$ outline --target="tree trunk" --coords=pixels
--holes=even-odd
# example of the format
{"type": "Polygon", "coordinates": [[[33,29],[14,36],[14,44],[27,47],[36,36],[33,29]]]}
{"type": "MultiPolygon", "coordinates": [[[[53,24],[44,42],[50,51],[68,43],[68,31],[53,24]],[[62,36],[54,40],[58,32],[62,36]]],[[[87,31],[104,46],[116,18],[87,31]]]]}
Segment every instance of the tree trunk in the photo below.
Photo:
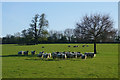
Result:
{"type": "Polygon", "coordinates": [[[94,41],[94,54],[96,54],[96,41],[94,41]]]}
{"type": "Polygon", "coordinates": [[[35,22],[35,44],[39,43],[38,42],[37,31],[37,24],[35,22]]]}

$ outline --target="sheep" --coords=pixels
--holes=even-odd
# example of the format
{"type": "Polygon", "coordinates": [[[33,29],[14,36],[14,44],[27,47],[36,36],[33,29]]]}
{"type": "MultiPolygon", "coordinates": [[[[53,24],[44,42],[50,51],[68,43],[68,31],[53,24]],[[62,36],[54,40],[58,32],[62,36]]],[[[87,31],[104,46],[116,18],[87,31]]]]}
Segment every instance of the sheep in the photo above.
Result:
{"type": "Polygon", "coordinates": [[[57,56],[57,53],[55,52],[52,53],[52,57],[54,60],[57,56]]]}
{"type": "Polygon", "coordinates": [[[78,47],[78,45],[76,46],[72,46],[74,47],[78,47]]]}
{"type": "Polygon", "coordinates": [[[36,51],[31,51],[31,54],[34,55],[36,51]]]}
{"type": "Polygon", "coordinates": [[[67,55],[66,57],[66,54],[63,53],[62,56],[63,59],[66,59],[67,55]]]}
{"type": "Polygon", "coordinates": [[[41,52],[38,54],[38,57],[41,57],[47,59],[51,57],[54,59],[56,58],[60,59],[73,58],[77,58],[86,59],[87,57],[91,57],[91,58],[95,56],[96,55],[92,52],[87,53],[87,52],[84,54],[83,54],[79,52],[69,52],[71,51],[67,52],[63,51],[65,52],[53,52],[52,54],[50,53],[42,53],[45,51],[41,52]]]}
{"type": "Polygon", "coordinates": [[[44,52],[43,50],[42,52],[38,52],[40,53],[36,56],[38,57],[42,57],[42,56],[44,52]]]}
{"type": "Polygon", "coordinates": [[[24,55],[28,55],[28,51],[24,51],[24,53],[23,51],[24,55]]]}
{"type": "Polygon", "coordinates": [[[57,55],[57,58],[62,58],[62,53],[60,51],[57,55]]]}
{"type": "Polygon", "coordinates": [[[44,48],[44,46],[41,47],[44,48]]]}
{"type": "Polygon", "coordinates": [[[67,59],[68,58],[70,58],[70,52],[66,52],[67,59]]]}
{"type": "Polygon", "coordinates": [[[52,57],[53,59],[57,58],[62,59],[66,59],[67,55],[66,57],[66,52],[54,52],[52,53],[52,57]]]}
{"type": "Polygon", "coordinates": [[[96,56],[97,55],[93,53],[95,52],[87,52],[84,54],[88,57],[91,57],[92,58],[96,56]]]}
{"type": "Polygon", "coordinates": [[[51,57],[51,53],[48,53],[49,59],[51,57]]]}
{"type": "Polygon", "coordinates": [[[80,58],[82,55],[82,53],[78,52],[77,53],[77,58],[80,58]]]}
{"type": "Polygon", "coordinates": [[[75,56],[74,52],[71,52],[71,58],[75,58],[75,56]]]}
{"type": "Polygon", "coordinates": [[[87,53],[83,53],[88,57],[91,57],[92,55],[90,53],[86,52],[87,53]]]}
{"type": "Polygon", "coordinates": [[[65,52],[67,58],[74,58],[75,56],[74,52],[65,52]]]}
{"type": "Polygon", "coordinates": [[[86,59],[87,57],[87,56],[82,54],[81,59],[86,59]]]}
{"type": "Polygon", "coordinates": [[[44,58],[46,59],[50,57],[49,56],[47,53],[44,53],[43,55],[43,59],[44,58]]]}
{"type": "Polygon", "coordinates": [[[19,51],[18,54],[18,55],[22,55],[23,53],[23,51],[19,51]]]}
{"type": "Polygon", "coordinates": [[[75,47],[77,46],[72,46],[75,47]]]}
{"type": "Polygon", "coordinates": [[[66,54],[68,52],[64,51],[63,54],[66,54]]]}
{"type": "Polygon", "coordinates": [[[69,44],[68,47],[71,47],[69,44]]]}
{"type": "Polygon", "coordinates": [[[85,45],[81,46],[84,47],[85,47],[85,45]]]}
{"type": "Polygon", "coordinates": [[[41,57],[42,59],[43,55],[43,52],[39,52],[39,55],[38,53],[37,57],[41,57]]]}
{"type": "Polygon", "coordinates": [[[74,55],[71,51],[70,54],[70,58],[74,58],[74,55]]]}
{"type": "Polygon", "coordinates": [[[77,58],[77,53],[75,51],[73,54],[73,58],[77,58]]]}

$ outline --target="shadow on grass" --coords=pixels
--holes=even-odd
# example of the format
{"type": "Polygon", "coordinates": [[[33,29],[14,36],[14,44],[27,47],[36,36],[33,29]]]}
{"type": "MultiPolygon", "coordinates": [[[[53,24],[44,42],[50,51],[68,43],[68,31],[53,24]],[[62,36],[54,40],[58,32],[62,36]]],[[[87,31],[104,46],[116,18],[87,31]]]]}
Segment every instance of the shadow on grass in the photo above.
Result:
{"type": "MultiPolygon", "coordinates": [[[[65,60],[74,61],[81,61],[81,58],[71,58],[63,59],[55,58],[57,59],[49,58],[50,59],[41,58],[37,57],[37,54],[33,55],[3,55],[1,56],[0,54],[0,57],[25,57],[27,58],[23,60],[29,60],[38,61],[36,60],[43,61],[67,61],[65,60]]],[[[84,60],[85,60],[85,59],[84,58],[84,60]]]]}
{"type": "Polygon", "coordinates": [[[34,60],[47,61],[68,61],[66,60],[73,61],[81,61],[81,59],[80,58],[74,59],[52,59],[54,58],[46,59],[41,58],[43,59],[38,58],[40,59],[34,59],[30,58],[28,59],[23,59],[26,60],[34,60]]]}
{"type": "Polygon", "coordinates": [[[39,59],[41,58],[37,59],[33,59],[31,58],[29,59],[23,59],[26,60],[36,60],[47,61],[61,61],[57,59],[51,59],[53,58],[49,59],[39,59]]]}
{"type": "Polygon", "coordinates": [[[40,59],[23,59],[26,60],[42,60],[40,59]]]}
{"type": "Polygon", "coordinates": [[[37,53],[36,55],[0,55],[0,57],[37,57],[37,53]]]}
{"type": "Polygon", "coordinates": [[[58,59],[48,58],[50,59],[41,58],[37,57],[37,54],[33,55],[0,55],[0,57],[25,57],[27,58],[23,60],[32,60],[37,61],[35,60],[48,61],[59,61],[63,59],[58,59]],[[37,58],[37,59],[36,60],[36,58],[37,58]]]}

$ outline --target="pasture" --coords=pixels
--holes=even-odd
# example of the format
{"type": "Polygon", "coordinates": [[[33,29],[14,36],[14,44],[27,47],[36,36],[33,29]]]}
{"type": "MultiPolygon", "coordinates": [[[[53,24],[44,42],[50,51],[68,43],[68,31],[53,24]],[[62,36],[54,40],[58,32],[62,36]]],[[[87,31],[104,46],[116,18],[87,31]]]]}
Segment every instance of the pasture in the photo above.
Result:
{"type": "Polygon", "coordinates": [[[79,51],[82,53],[89,52],[93,52],[93,44],[89,44],[88,43],[89,47],[83,47],[81,46],[85,44],[47,44],[29,45],[25,45],[9,44],[3,44],[2,47],[2,78],[118,78],[118,44],[97,44],[97,49],[98,53],[95,58],[87,58],[86,60],[82,59],[72,59],[58,60],[54,60],[51,58],[47,60],[42,60],[37,57],[35,56],[37,55],[32,56],[31,55],[31,51],[35,50],[37,53],[37,54],[41,51],[45,51],[45,52],[49,53],[57,51],[63,52],[64,51],[73,51],[77,52],[79,51]],[[28,50],[29,51],[29,55],[27,56],[17,56],[18,52],[23,50],[24,51],[28,50]],[[77,45],[80,46],[75,48],[73,47],[68,47],[68,45],[75,46],[73,45],[77,45]],[[44,46],[44,48],[41,47],[44,46]]]}

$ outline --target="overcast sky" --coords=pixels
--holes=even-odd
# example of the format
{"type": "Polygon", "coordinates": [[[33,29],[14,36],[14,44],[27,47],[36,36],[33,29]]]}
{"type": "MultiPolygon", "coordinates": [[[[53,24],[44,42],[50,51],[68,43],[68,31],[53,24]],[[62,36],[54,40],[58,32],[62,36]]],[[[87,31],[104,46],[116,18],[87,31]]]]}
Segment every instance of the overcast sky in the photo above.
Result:
{"type": "Polygon", "coordinates": [[[3,2],[2,5],[2,36],[4,36],[8,34],[13,34],[17,32],[21,32],[24,29],[26,29],[30,27],[29,25],[31,22],[31,21],[35,14],[40,14],[44,13],[46,14],[46,18],[49,22],[49,26],[48,30],[55,30],[62,31],[66,29],[67,28],[75,28],[75,26],[76,22],[80,21],[84,15],[89,14],[99,13],[104,14],[109,14],[114,21],[114,27],[117,28],[118,28],[118,3],[116,2],[3,2]]]}

